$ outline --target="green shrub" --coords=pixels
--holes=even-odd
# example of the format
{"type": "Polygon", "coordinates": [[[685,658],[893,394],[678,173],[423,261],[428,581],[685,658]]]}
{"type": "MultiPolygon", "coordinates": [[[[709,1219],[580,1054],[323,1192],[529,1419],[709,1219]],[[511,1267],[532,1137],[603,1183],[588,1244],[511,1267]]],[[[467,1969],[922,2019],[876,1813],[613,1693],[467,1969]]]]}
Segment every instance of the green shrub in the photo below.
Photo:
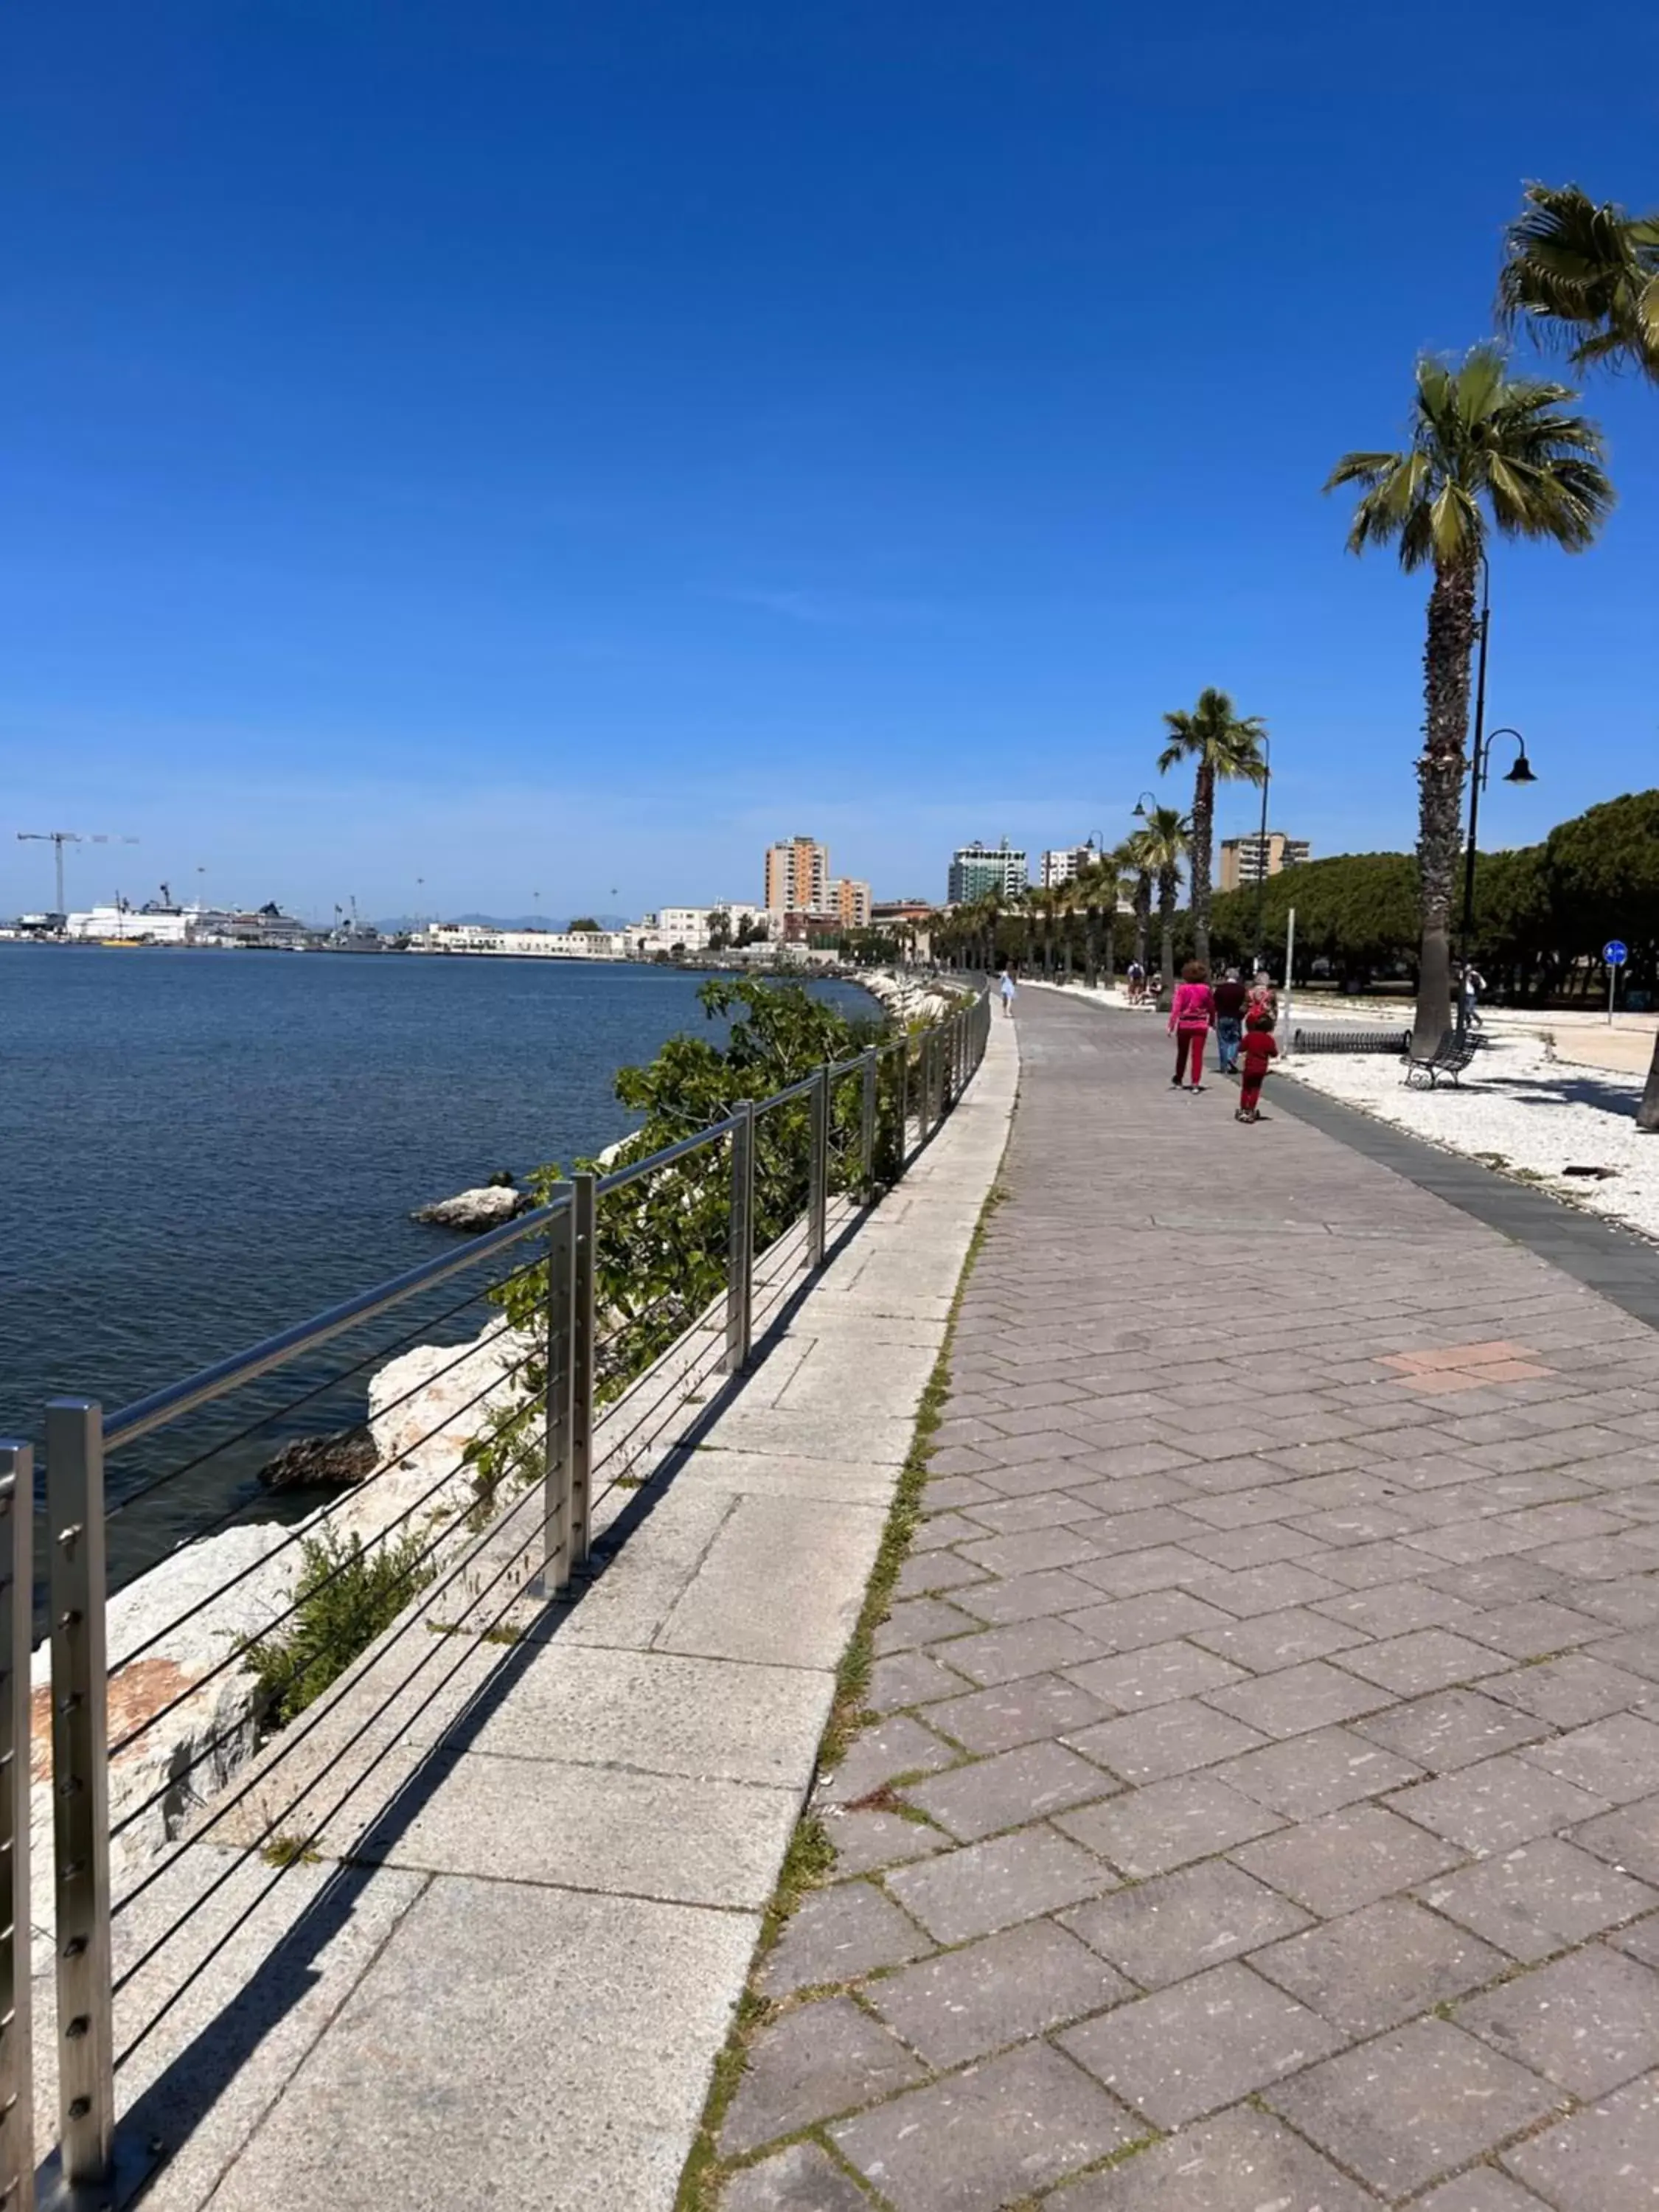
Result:
{"type": "Polygon", "coordinates": [[[259,1685],[271,1723],[281,1727],[298,1716],[337,1679],[430,1581],[435,1571],[421,1559],[422,1540],[414,1535],[366,1551],[356,1534],[345,1540],[334,1531],[304,1542],[294,1612],[282,1633],[257,1640],[246,1647],[245,1656],[259,1685]]]}

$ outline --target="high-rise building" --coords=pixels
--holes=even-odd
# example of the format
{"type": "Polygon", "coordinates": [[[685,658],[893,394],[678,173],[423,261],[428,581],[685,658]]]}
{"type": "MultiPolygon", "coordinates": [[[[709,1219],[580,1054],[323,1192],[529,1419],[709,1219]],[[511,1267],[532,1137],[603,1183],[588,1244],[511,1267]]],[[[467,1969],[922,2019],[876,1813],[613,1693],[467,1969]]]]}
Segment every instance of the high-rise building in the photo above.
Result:
{"type": "Polygon", "coordinates": [[[827,887],[829,908],[836,913],[842,927],[849,931],[866,929],[871,925],[872,906],[871,886],[864,880],[842,878],[830,879],[827,887]]]}
{"type": "Polygon", "coordinates": [[[993,892],[1008,901],[1023,895],[1028,884],[1027,853],[1010,848],[1006,837],[994,849],[978,842],[958,848],[953,854],[949,868],[947,897],[950,904],[969,903],[993,892]]]}
{"type": "Polygon", "coordinates": [[[1103,855],[1091,840],[1076,848],[1051,849],[1044,852],[1041,859],[1040,882],[1044,889],[1055,888],[1075,879],[1077,876],[1096,865],[1103,855]]]}
{"type": "Polygon", "coordinates": [[[1265,839],[1258,833],[1221,841],[1218,888],[1224,892],[1254,885],[1292,866],[1304,864],[1312,857],[1310,841],[1291,837],[1278,830],[1268,830],[1265,839]]]}
{"type": "Polygon", "coordinates": [[[765,860],[765,904],[769,913],[781,914],[792,911],[824,912],[830,909],[830,859],[828,847],[807,836],[799,836],[769,847],[765,860]]]}

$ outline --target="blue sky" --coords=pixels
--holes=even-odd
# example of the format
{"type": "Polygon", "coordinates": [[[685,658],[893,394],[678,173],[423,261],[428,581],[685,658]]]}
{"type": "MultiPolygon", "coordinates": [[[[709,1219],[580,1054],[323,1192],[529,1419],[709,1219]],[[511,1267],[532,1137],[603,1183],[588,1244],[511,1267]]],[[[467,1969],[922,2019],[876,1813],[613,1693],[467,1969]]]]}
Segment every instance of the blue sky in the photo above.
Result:
{"type": "MultiPolygon", "coordinates": [[[[1530,175],[1659,204],[1659,28],[1633,3],[1549,7],[1190,3],[1167,15],[1060,0],[803,5],[606,0],[91,0],[10,14],[0,48],[0,188],[12,213],[0,389],[7,520],[0,563],[0,913],[46,900],[51,854],[13,831],[63,827],[138,836],[70,860],[76,902],[158,880],[315,910],[354,893],[367,911],[573,909],[757,894],[768,838],[811,830],[881,894],[941,895],[949,848],[977,833],[1041,844],[1121,833],[1152,774],[1162,713],[1218,682],[1273,730],[1276,820],[1328,852],[1411,841],[1424,586],[1342,553],[1345,511],[1319,487],[1339,452],[1399,437],[1419,348],[1461,349],[1487,333],[1500,234],[1530,175]]],[[[1601,378],[1586,400],[1608,429],[1622,503],[1601,548],[1582,558],[1504,550],[1497,558],[1492,719],[1525,729],[1542,782],[1492,793],[1491,837],[1516,842],[1600,797],[1656,780],[1652,613],[1659,571],[1659,392],[1601,378]]]]}

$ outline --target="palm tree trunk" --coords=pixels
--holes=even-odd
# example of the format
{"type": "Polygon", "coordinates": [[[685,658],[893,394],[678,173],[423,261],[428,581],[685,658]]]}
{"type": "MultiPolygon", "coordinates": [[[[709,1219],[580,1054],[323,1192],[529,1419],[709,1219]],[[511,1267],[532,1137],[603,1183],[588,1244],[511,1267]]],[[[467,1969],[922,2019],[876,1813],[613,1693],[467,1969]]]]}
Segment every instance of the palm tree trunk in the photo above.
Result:
{"type": "Polygon", "coordinates": [[[1100,910],[1097,905],[1090,904],[1086,910],[1085,945],[1085,979],[1086,987],[1091,990],[1097,985],[1099,976],[1100,945],[1100,910]]]}
{"type": "Polygon", "coordinates": [[[1188,857],[1189,876],[1189,901],[1194,925],[1196,958],[1208,965],[1210,956],[1212,840],[1215,787],[1214,765],[1200,758],[1195,775],[1188,857]]]}
{"type": "Polygon", "coordinates": [[[1419,760],[1422,946],[1413,1049],[1432,1053],[1451,1026],[1450,932],[1452,904],[1462,846],[1461,823],[1469,710],[1470,663],[1475,633],[1475,566],[1472,563],[1437,572],[1429,603],[1425,661],[1426,707],[1424,750],[1419,760]]]}
{"type": "Polygon", "coordinates": [[[1158,908],[1160,928],[1160,965],[1164,994],[1167,1001],[1173,993],[1175,973],[1173,930],[1178,887],[1176,877],[1173,869],[1160,870],[1158,883],[1158,908]]]}
{"type": "Polygon", "coordinates": [[[1637,1118],[1637,1128],[1645,1133],[1659,1133],[1659,1036],[1656,1036],[1655,1048],[1637,1118]]]}
{"type": "Polygon", "coordinates": [[[1137,878],[1133,901],[1135,931],[1135,958],[1144,974],[1148,963],[1152,893],[1151,878],[1143,873],[1137,878]]]}

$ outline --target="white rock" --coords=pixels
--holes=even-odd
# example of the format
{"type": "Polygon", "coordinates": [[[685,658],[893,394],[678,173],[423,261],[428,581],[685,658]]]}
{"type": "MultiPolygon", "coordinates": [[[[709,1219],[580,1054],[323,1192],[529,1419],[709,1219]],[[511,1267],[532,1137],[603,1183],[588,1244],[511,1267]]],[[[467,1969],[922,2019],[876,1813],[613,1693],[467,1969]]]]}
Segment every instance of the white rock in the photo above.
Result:
{"type": "Polygon", "coordinates": [[[500,1225],[534,1206],[534,1198],[509,1186],[489,1186],[468,1190],[417,1210],[411,1218],[418,1221],[464,1231],[477,1231],[500,1225]]]}
{"type": "MultiPolygon", "coordinates": [[[[144,1860],[177,1830],[186,1811],[212,1796],[249,1757],[255,1744],[254,1678],[242,1664],[222,1665],[239,1646],[264,1632],[289,1601],[300,1547],[278,1553],[290,1530],[277,1523],[238,1527],[177,1552],[112,1598],[106,1613],[110,1667],[137,1653],[111,1680],[108,1710],[110,1743],[116,1746],[151,1715],[175,1706],[110,1762],[108,1789],[112,1827],[148,1799],[156,1798],[118,1838],[111,1855],[117,1871],[144,1860]]],[[[32,1658],[32,1829],[37,1872],[34,1918],[49,1928],[51,1916],[50,1654],[44,1644],[32,1658]]]]}
{"type": "Polygon", "coordinates": [[[467,1444],[489,1431],[492,1413],[514,1402],[515,1374],[535,1348],[531,1335],[509,1329],[502,1316],[492,1312],[471,1346],[418,1346],[387,1364],[370,1381],[368,1419],[379,1462],[387,1471],[373,1478],[366,1490],[349,1493],[332,1516],[337,1525],[353,1527],[360,1507],[378,1528],[459,1459],[467,1444]]]}

